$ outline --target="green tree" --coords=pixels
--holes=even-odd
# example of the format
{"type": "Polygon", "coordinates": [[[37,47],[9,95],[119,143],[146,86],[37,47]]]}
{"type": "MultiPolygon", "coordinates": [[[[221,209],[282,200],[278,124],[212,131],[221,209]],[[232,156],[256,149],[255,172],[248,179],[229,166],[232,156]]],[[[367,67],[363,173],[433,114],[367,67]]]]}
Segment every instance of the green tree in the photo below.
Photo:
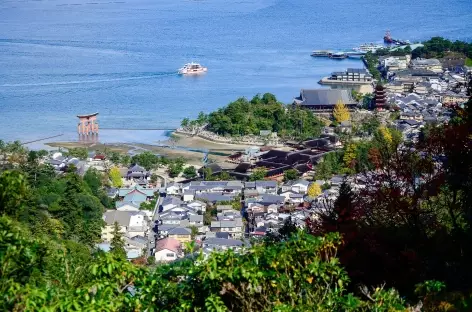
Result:
{"type": "Polygon", "coordinates": [[[113,237],[110,244],[110,253],[119,258],[126,258],[125,244],[122,232],[121,231],[120,225],[115,221],[112,233],[113,237]]]}
{"type": "Polygon", "coordinates": [[[102,187],[102,180],[103,178],[100,172],[94,168],[89,168],[84,175],[83,179],[90,188],[92,192],[94,195],[98,195],[102,187]]]}
{"type": "Polygon", "coordinates": [[[140,205],[139,209],[142,210],[146,210],[153,211],[159,198],[159,195],[157,191],[155,194],[155,198],[151,200],[148,202],[142,202],[140,205]]]}
{"type": "Polygon", "coordinates": [[[0,174],[0,213],[12,216],[17,215],[24,205],[27,193],[27,183],[25,177],[18,171],[5,171],[0,174]]]}
{"type": "Polygon", "coordinates": [[[284,181],[288,181],[295,180],[299,177],[299,173],[298,170],[294,169],[289,169],[285,171],[284,172],[284,181]]]}
{"type": "Polygon", "coordinates": [[[131,162],[131,157],[128,155],[122,155],[120,162],[121,165],[125,166],[129,166],[131,162]]]}
{"type": "Polygon", "coordinates": [[[197,174],[196,170],[194,166],[188,166],[190,167],[186,167],[183,171],[184,176],[187,178],[193,178],[197,176],[197,174]]]}
{"type": "Polygon", "coordinates": [[[208,116],[202,112],[201,111],[198,115],[197,120],[197,122],[199,126],[203,126],[207,121],[208,120],[208,116]]]}
{"type": "Polygon", "coordinates": [[[315,177],[316,179],[325,181],[330,179],[332,175],[332,170],[330,161],[327,159],[325,159],[318,163],[316,167],[315,168],[315,177]]]}
{"type": "Polygon", "coordinates": [[[204,180],[208,181],[212,180],[213,172],[212,174],[212,169],[209,167],[204,167],[200,170],[202,170],[202,176],[204,179],[204,180]]]}
{"type": "Polygon", "coordinates": [[[131,163],[139,164],[139,165],[143,167],[147,170],[151,170],[153,168],[157,165],[159,161],[159,157],[157,156],[153,153],[149,151],[146,151],[139,154],[135,155],[131,158],[131,163]]]}
{"type": "Polygon", "coordinates": [[[110,153],[109,159],[114,165],[118,165],[120,164],[121,158],[120,154],[117,152],[114,151],[110,153]]]}
{"type": "Polygon", "coordinates": [[[184,118],[181,122],[181,127],[185,129],[186,128],[189,126],[190,122],[189,118],[184,118]]]}
{"type": "Polygon", "coordinates": [[[153,173],[152,175],[151,173],[150,181],[151,183],[156,184],[159,179],[159,176],[153,173]]]}
{"type": "Polygon", "coordinates": [[[78,158],[82,160],[84,160],[88,158],[88,152],[86,148],[80,147],[76,147],[78,148],[69,148],[67,154],[69,156],[78,158]]]}
{"type": "Polygon", "coordinates": [[[254,169],[250,177],[250,181],[255,181],[262,180],[266,177],[267,173],[267,169],[264,167],[261,167],[254,169]]]}
{"type": "Polygon", "coordinates": [[[183,168],[180,166],[176,164],[171,164],[173,165],[169,165],[168,170],[169,176],[173,178],[177,177],[182,171],[183,168]]]}
{"type": "Polygon", "coordinates": [[[123,183],[122,181],[121,174],[120,170],[116,167],[113,167],[110,169],[109,176],[113,186],[117,188],[121,188],[123,183]]]}
{"type": "Polygon", "coordinates": [[[197,235],[198,235],[199,231],[197,227],[192,225],[192,226],[189,227],[189,228],[191,231],[191,239],[194,240],[197,235]]]}
{"type": "Polygon", "coordinates": [[[226,181],[233,180],[233,179],[228,172],[225,171],[221,172],[218,176],[218,180],[222,181],[226,181]]]}

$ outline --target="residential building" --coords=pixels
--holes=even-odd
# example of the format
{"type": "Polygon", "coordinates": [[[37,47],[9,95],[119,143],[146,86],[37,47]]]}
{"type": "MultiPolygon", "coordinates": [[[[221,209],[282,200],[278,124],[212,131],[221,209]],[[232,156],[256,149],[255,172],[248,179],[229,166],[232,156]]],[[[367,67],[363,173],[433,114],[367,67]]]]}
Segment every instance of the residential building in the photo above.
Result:
{"type": "Polygon", "coordinates": [[[206,238],[202,243],[202,247],[203,249],[216,250],[223,250],[232,249],[237,251],[246,246],[249,246],[249,244],[244,242],[240,240],[231,239],[217,238],[206,238]]]}
{"type": "Polygon", "coordinates": [[[242,220],[243,219],[239,218],[238,219],[226,221],[212,221],[210,227],[210,231],[215,232],[224,232],[229,233],[229,235],[233,238],[238,238],[242,237],[243,229],[243,225],[242,220]]]}
{"type": "Polygon", "coordinates": [[[277,182],[275,181],[266,181],[261,181],[245,182],[245,190],[253,190],[257,192],[259,194],[277,194],[277,182]]]}
{"type": "Polygon", "coordinates": [[[157,262],[168,262],[173,261],[177,259],[182,256],[182,246],[180,241],[170,237],[159,240],[156,241],[155,253],[154,255],[157,262]]]}
{"type": "Polygon", "coordinates": [[[194,200],[195,196],[195,191],[193,190],[185,190],[183,193],[183,201],[185,202],[189,202],[194,200]]]}
{"type": "Polygon", "coordinates": [[[186,206],[197,212],[205,212],[207,204],[201,201],[195,200],[192,201],[186,204],[186,206]]]}
{"type": "Polygon", "coordinates": [[[390,92],[391,93],[400,93],[398,94],[411,93],[413,90],[415,85],[415,81],[401,80],[394,80],[394,81],[387,83],[385,86],[386,91],[390,92]]]}
{"type": "Polygon", "coordinates": [[[405,69],[407,68],[411,58],[408,54],[408,56],[395,56],[379,57],[379,62],[381,66],[389,72],[393,72],[405,69]]]}
{"type": "Polygon", "coordinates": [[[310,182],[305,180],[296,180],[292,181],[289,181],[284,184],[281,188],[282,192],[290,191],[301,194],[306,194],[310,182]]]}
{"type": "Polygon", "coordinates": [[[459,105],[467,102],[469,98],[466,94],[456,93],[450,91],[445,93],[442,96],[442,102],[447,105],[459,105]]]}
{"type": "Polygon", "coordinates": [[[169,195],[179,195],[181,191],[181,184],[177,183],[171,183],[167,185],[166,190],[166,194],[169,195]]]}
{"type": "Polygon", "coordinates": [[[101,237],[103,241],[110,241],[113,237],[114,223],[117,222],[120,227],[120,232],[124,234],[127,237],[131,238],[135,236],[144,236],[148,231],[146,213],[139,211],[125,211],[109,210],[104,213],[103,219],[106,224],[102,230],[101,237]]]}
{"type": "Polygon", "coordinates": [[[428,70],[437,73],[442,73],[443,71],[442,65],[440,61],[437,59],[427,59],[417,58],[410,61],[410,67],[413,69],[417,69],[428,70]]]}
{"type": "Polygon", "coordinates": [[[190,229],[182,227],[177,227],[168,231],[168,237],[173,238],[182,243],[190,242],[191,240],[191,233],[190,229]]]}
{"type": "Polygon", "coordinates": [[[181,199],[177,197],[171,196],[167,196],[169,197],[164,198],[159,208],[159,213],[166,211],[172,208],[181,206],[183,203],[181,199]]]}

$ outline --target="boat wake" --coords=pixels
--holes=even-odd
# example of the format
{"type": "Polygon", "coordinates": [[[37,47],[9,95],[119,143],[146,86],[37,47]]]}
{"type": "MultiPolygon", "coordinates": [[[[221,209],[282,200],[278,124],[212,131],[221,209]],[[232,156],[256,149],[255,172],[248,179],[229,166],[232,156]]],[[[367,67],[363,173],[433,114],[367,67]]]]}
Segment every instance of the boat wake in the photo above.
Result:
{"type": "Polygon", "coordinates": [[[125,81],[151,79],[160,78],[170,76],[175,76],[178,74],[175,72],[165,72],[161,73],[153,74],[138,76],[124,77],[110,78],[104,79],[82,80],[67,81],[49,82],[28,83],[14,84],[6,84],[0,85],[0,87],[6,88],[9,87],[25,87],[50,86],[71,85],[88,84],[103,83],[125,81]]]}

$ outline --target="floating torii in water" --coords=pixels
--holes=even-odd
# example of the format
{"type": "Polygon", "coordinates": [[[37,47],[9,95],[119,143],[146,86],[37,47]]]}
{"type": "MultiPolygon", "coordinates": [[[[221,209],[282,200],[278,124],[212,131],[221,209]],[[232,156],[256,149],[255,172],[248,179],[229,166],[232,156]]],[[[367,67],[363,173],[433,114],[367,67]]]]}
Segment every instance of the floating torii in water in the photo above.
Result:
{"type": "Polygon", "coordinates": [[[76,115],[79,119],[78,129],[78,133],[79,135],[83,135],[98,134],[99,128],[98,121],[97,123],[97,119],[98,111],[97,113],[84,115],[76,115]]]}

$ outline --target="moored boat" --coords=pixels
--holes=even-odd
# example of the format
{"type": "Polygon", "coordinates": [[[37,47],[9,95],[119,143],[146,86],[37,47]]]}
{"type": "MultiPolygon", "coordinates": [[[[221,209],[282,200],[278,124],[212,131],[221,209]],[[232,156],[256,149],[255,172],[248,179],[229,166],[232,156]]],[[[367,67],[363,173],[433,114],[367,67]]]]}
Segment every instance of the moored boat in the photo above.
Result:
{"type": "Polygon", "coordinates": [[[314,50],[311,54],[311,56],[316,57],[328,57],[334,52],[327,50],[314,50]]]}
{"type": "Polygon", "coordinates": [[[329,55],[329,58],[334,59],[344,59],[348,57],[348,55],[344,53],[340,52],[336,52],[338,53],[333,53],[329,55]]]}

